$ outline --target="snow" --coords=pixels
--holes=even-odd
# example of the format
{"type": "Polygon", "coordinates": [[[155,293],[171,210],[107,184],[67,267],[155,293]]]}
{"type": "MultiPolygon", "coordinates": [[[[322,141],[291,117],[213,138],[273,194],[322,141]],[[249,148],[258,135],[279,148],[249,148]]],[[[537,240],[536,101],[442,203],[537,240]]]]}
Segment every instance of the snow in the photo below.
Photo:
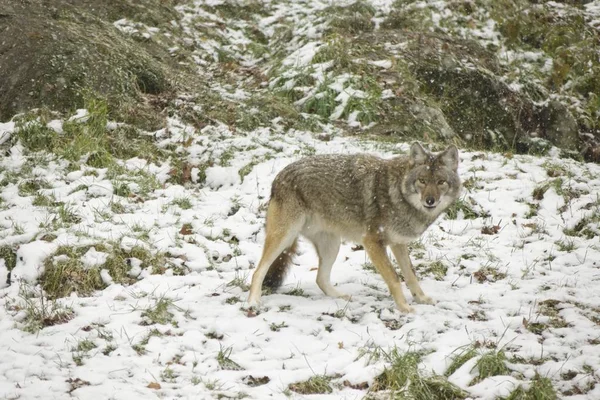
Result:
{"type": "MultiPolygon", "coordinates": [[[[221,123],[197,130],[172,116],[164,129],[151,133],[160,147],[179,146],[180,160],[156,164],[139,157],[119,162],[129,173],[116,179],[108,177],[108,170],[85,167],[72,172],[61,159],[32,167],[29,173],[50,183],[39,192],[66,204],[82,221],[53,228],[57,209],[32,205],[32,196],[20,196],[17,183],[0,187],[0,248],[14,248],[17,258],[9,287],[7,260],[0,260],[0,398],[40,399],[87,398],[142,399],[151,398],[214,398],[245,393],[251,399],[282,398],[287,385],[321,373],[336,377],[333,382],[371,383],[387,364],[383,359],[368,361],[363,352],[376,349],[425,350],[422,372],[444,374],[457,350],[473,343],[492,343],[509,354],[532,362],[510,362],[511,375],[490,377],[472,386],[480,353],[454,372],[448,379],[469,392],[472,398],[491,399],[503,396],[540,373],[562,390],[593,383],[597,386],[578,398],[600,398],[600,348],[598,344],[600,247],[598,236],[600,166],[558,158],[556,149],[547,157],[513,156],[461,151],[460,175],[467,184],[460,200],[490,214],[470,220],[462,210],[455,220],[443,215],[412,247],[411,256],[425,292],[437,301],[435,306],[415,304],[407,289],[405,293],[416,313],[407,315],[398,312],[382,278],[364,266],[369,261],[364,251],[344,242],[331,275],[337,289],[353,296],[350,302],[325,296],[315,284],[317,258],[310,244],[302,240],[296,262],[280,291],[264,296],[259,315],[249,318],[246,308],[247,286],[263,249],[265,208],[275,174],[294,160],[309,154],[367,152],[387,158],[408,151],[409,143],[392,144],[341,137],[332,125],[323,126],[328,142],[306,132],[263,128],[247,133],[234,132],[221,123]],[[86,268],[100,267],[101,280],[108,286],[88,297],[73,294],[56,304],[73,309],[73,319],[31,333],[23,330],[27,319],[26,305],[40,300],[23,289],[35,291],[45,263],[60,246],[91,246],[80,258],[86,268]],[[136,257],[127,258],[132,285],[117,284],[104,265],[112,250],[131,250],[137,246],[165,256],[169,263],[162,274],[156,274],[136,257]],[[566,324],[535,333],[525,325],[532,322],[551,324],[552,317],[540,313],[540,302],[557,300],[557,314],[566,324]],[[183,160],[195,165],[185,186],[168,183],[171,166],[183,160]],[[547,174],[548,163],[567,170],[559,189],[551,184],[541,200],[533,199],[533,189],[556,180],[547,174]],[[167,298],[173,321],[153,324],[143,313],[167,298]],[[160,187],[141,197],[142,185],[134,176],[140,170],[155,177],[160,187]],[[448,270],[440,281],[424,271],[423,266],[440,261],[448,270]],[[568,236],[564,233],[587,219],[592,235],[568,236]],[[217,360],[224,350],[242,369],[224,369],[217,360]],[[475,278],[483,266],[507,275],[503,278],[475,278]],[[253,387],[243,382],[246,376],[271,378],[267,384],[253,387]],[[125,183],[136,195],[116,196],[115,183],[125,183]],[[89,351],[76,350],[81,341],[91,341],[96,347],[89,351]],[[501,228],[495,235],[482,234],[484,228],[497,224],[501,228]],[[576,371],[576,377],[569,381],[560,378],[565,371],[576,371]],[[191,209],[175,205],[182,198],[190,199],[191,209]],[[229,149],[235,153],[227,163],[221,160],[229,149]],[[242,177],[239,171],[252,164],[249,173],[242,177]],[[293,289],[302,289],[304,296],[289,294],[293,289]],[[565,198],[565,189],[577,195],[565,198]]],[[[302,1],[276,5],[274,15],[256,17],[255,23],[268,38],[274,35],[280,19],[293,20],[295,29],[282,65],[287,68],[269,82],[269,86],[303,90],[299,106],[324,82],[337,93],[331,119],[340,118],[351,98],[364,98],[368,94],[353,87],[355,75],[333,75],[333,62],[310,64],[323,43],[324,20],[318,15],[331,1],[302,1]],[[316,87],[295,88],[298,74],[308,71],[316,80],[316,87]]],[[[223,4],[224,0],[210,0],[179,7],[186,19],[180,28],[190,34],[188,46],[194,49],[200,75],[223,44],[190,30],[193,24],[224,23],[217,15],[200,7],[223,4]]],[[[0,164],[0,178],[25,171],[33,159],[17,141],[9,142],[16,128],[14,122],[0,123],[0,144],[7,146],[0,164]]],[[[500,62],[519,63],[525,73],[533,62],[551,70],[552,60],[539,52],[516,52],[499,46],[500,62]]],[[[239,51],[249,41],[228,26],[219,33],[243,66],[258,65],[260,59],[244,58],[239,51]]],[[[498,28],[492,20],[483,19],[484,23],[461,32],[466,37],[498,46],[498,28]]],[[[431,19],[441,30],[450,10],[446,1],[420,1],[411,6],[431,9],[431,19]]],[[[123,18],[113,23],[121,32],[149,37],[159,30],[123,18]]],[[[241,102],[253,95],[239,87],[211,82],[211,89],[225,98],[241,102]]],[[[334,385],[334,394],[311,398],[362,398],[367,392],[334,385]]],[[[599,27],[600,0],[585,4],[591,27],[599,27]]],[[[393,0],[373,0],[378,21],[391,9],[393,0]]],[[[48,128],[62,134],[63,119],[49,121],[48,128]]],[[[90,115],[83,109],[67,120],[84,122],[90,115]]],[[[367,62],[383,69],[393,68],[390,59],[367,62]]],[[[359,127],[357,110],[348,114],[348,124],[359,127]]],[[[382,98],[395,97],[394,90],[385,89],[382,98]]],[[[506,82],[514,90],[521,90],[520,82],[506,82]]],[[[407,44],[383,44],[388,49],[401,48],[407,44]]],[[[119,123],[110,121],[107,129],[115,129],[119,123]]]]}
{"type": "Polygon", "coordinates": [[[89,268],[92,267],[99,266],[103,265],[106,261],[109,255],[108,253],[96,251],[95,247],[91,247],[82,257],[83,265],[89,268]]]}
{"type": "Polygon", "coordinates": [[[15,127],[15,123],[12,121],[11,121],[4,123],[0,122],[0,145],[6,142],[10,138],[13,131],[15,127]]]}
{"type": "Polygon", "coordinates": [[[380,67],[384,69],[388,69],[392,67],[392,65],[393,65],[391,60],[377,60],[375,61],[368,61],[369,64],[374,65],[380,67]]]}
{"type": "Polygon", "coordinates": [[[206,169],[206,182],[209,187],[216,189],[225,186],[231,186],[239,183],[240,179],[238,171],[235,167],[224,167],[216,166],[214,167],[210,167],[206,169]]]}
{"type": "Polygon", "coordinates": [[[69,122],[86,122],[89,117],[89,113],[87,109],[78,109],[75,114],[68,119],[69,122]]]}
{"type": "MultiPolygon", "coordinates": [[[[449,377],[451,381],[468,390],[474,398],[491,399],[532,378],[536,371],[552,377],[564,370],[600,365],[600,348],[589,344],[597,335],[597,328],[586,315],[600,305],[597,292],[600,249],[596,238],[572,237],[575,247],[571,252],[559,251],[555,243],[566,238],[562,230],[594,212],[585,205],[595,202],[600,185],[598,166],[566,160],[461,152],[460,172],[464,180],[475,178],[480,188],[462,193],[464,201],[476,201],[491,217],[471,220],[441,218],[424,234],[412,257],[415,265],[441,260],[449,271],[440,282],[429,275],[421,276],[422,288],[438,302],[435,306],[412,304],[416,312],[407,316],[397,311],[380,276],[362,268],[367,259],[363,250],[353,251],[351,242],[343,245],[331,276],[338,289],[353,296],[350,302],[324,296],[315,283],[317,259],[310,245],[302,240],[296,263],[280,292],[264,296],[260,315],[249,319],[244,310],[247,293],[233,283],[236,279],[248,282],[261,253],[264,236],[264,205],[269,196],[270,184],[277,172],[307,151],[321,153],[350,153],[365,151],[387,157],[408,149],[408,143],[383,149],[379,143],[336,137],[323,143],[302,132],[274,133],[265,128],[237,137],[222,126],[198,132],[174,119],[170,131],[184,130],[193,139],[187,154],[201,154],[215,133],[223,138],[208,147],[238,149],[229,166],[215,165],[206,169],[206,186],[166,185],[141,204],[124,198],[128,212],[101,222],[85,215],[93,199],[100,210],[109,206],[111,186],[102,176],[85,176],[56,167],[46,177],[58,199],[66,196],[70,188],[85,182],[89,189],[68,195],[72,206],[84,219],[77,229],[86,234],[75,236],[61,231],[54,241],[31,240],[40,230],[38,209],[6,187],[2,197],[12,199],[9,208],[0,212],[0,217],[27,227],[28,238],[10,234],[1,241],[20,240],[13,277],[33,284],[43,271],[43,261],[62,244],[103,243],[106,231],[124,250],[139,246],[168,253],[174,264],[189,271],[181,277],[172,269],[155,276],[138,259],[131,259],[131,275],[139,280],[127,287],[115,283],[106,268],[100,271],[107,288],[89,297],[70,296],[65,304],[73,309],[75,317],[66,323],[48,327],[33,335],[19,329],[25,314],[0,306],[0,357],[13,360],[0,368],[1,397],[46,398],[66,396],[76,378],[88,382],[70,393],[79,399],[94,396],[118,398],[178,397],[209,398],[215,394],[245,392],[252,398],[277,397],[288,384],[325,372],[355,384],[372,381],[386,363],[382,360],[367,364],[360,349],[395,346],[402,350],[421,348],[430,350],[422,368],[442,374],[451,361],[452,351],[475,341],[496,341],[512,354],[527,358],[547,357],[540,365],[514,364],[525,376],[491,377],[469,387],[476,374],[474,358],[449,377]],[[543,163],[561,163],[571,174],[571,187],[582,193],[570,202],[568,212],[557,212],[567,203],[551,186],[540,202],[538,216],[526,217],[533,189],[548,180],[543,163]],[[537,335],[524,328],[523,319],[544,322],[548,318],[537,314],[537,303],[547,299],[559,300],[560,315],[569,325],[537,335]],[[162,298],[171,299],[174,324],[145,326],[141,313],[162,298]],[[487,264],[507,274],[506,278],[479,284],[471,275],[487,264]],[[239,371],[222,369],[216,360],[218,352],[230,348],[230,357],[244,369],[239,371]],[[90,340],[98,347],[83,354],[82,366],[73,361],[79,353],[73,350],[81,340],[90,340]],[[248,375],[271,378],[267,384],[250,388],[241,379],[248,375]],[[503,227],[497,235],[481,235],[481,228],[498,222],[503,227]],[[191,198],[192,209],[167,206],[179,198],[191,198]],[[242,180],[238,171],[253,159],[260,160],[242,180]],[[148,230],[148,239],[138,239],[132,225],[148,230]],[[191,235],[179,234],[182,224],[191,223],[191,235]],[[294,288],[301,288],[307,297],[284,294],[294,288]],[[222,386],[211,390],[206,383],[218,380],[222,386]],[[543,234],[532,231],[531,223],[543,227],[543,234]],[[137,354],[133,345],[144,346],[146,354],[137,354]],[[477,311],[486,317],[481,320],[468,318],[477,311]],[[151,382],[160,382],[160,390],[147,387],[151,382]],[[285,326],[274,332],[270,327],[285,322],[285,326]],[[167,367],[175,377],[164,378],[167,367]],[[143,344],[153,328],[158,330],[143,344]]],[[[85,266],[101,266],[108,254],[91,247],[82,257],[85,266]]],[[[18,284],[1,290],[0,303],[19,302],[18,284]]],[[[20,151],[12,151],[15,170],[26,164],[26,156],[20,151]]],[[[361,393],[347,388],[335,390],[335,398],[361,393]]],[[[0,265],[0,278],[6,274],[5,264],[0,265]]],[[[140,161],[128,160],[124,164],[136,166],[140,161]]]]}
{"type": "Polygon", "coordinates": [[[309,42],[302,47],[291,54],[287,58],[282,61],[283,65],[288,66],[299,68],[309,65],[320,47],[320,43],[316,42],[309,42]]]}
{"type": "Polygon", "coordinates": [[[20,279],[30,283],[35,282],[43,272],[43,261],[53,253],[59,246],[55,243],[49,243],[42,241],[34,241],[20,245],[17,254],[17,262],[15,267],[12,272],[12,279],[16,281],[20,279]]]}
{"type": "Polygon", "coordinates": [[[52,120],[47,123],[47,127],[55,131],[56,133],[61,134],[63,133],[63,124],[62,120],[52,120]]]}

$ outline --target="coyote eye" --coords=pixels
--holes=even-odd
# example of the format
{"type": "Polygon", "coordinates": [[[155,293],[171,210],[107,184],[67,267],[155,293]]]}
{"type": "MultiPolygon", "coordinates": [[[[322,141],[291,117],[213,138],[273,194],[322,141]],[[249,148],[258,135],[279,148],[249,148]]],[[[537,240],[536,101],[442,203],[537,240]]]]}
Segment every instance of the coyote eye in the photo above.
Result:
{"type": "Polygon", "coordinates": [[[441,186],[442,185],[446,183],[446,181],[444,180],[440,180],[436,183],[441,186]]]}
{"type": "Polygon", "coordinates": [[[425,185],[426,183],[425,179],[421,178],[419,178],[418,181],[419,183],[425,185]]]}

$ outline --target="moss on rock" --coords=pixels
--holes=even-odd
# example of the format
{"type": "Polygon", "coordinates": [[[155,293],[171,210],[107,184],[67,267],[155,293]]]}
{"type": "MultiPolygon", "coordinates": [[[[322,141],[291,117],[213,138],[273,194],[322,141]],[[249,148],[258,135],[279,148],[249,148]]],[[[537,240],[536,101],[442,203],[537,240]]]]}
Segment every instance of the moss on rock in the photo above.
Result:
{"type": "Polygon", "coordinates": [[[167,23],[175,12],[166,2],[155,1],[153,5],[147,7],[135,6],[129,2],[111,1],[105,2],[53,0],[49,1],[33,0],[26,3],[0,0],[4,14],[0,21],[0,30],[3,34],[3,39],[0,43],[0,74],[3,78],[0,82],[0,120],[9,118],[16,113],[43,106],[60,111],[69,111],[83,106],[86,92],[107,98],[113,117],[147,127],[159,126],[161,122],[157,116],[154,98],[171,96],[175,85],[173,77],[177,72],[166,51],[151,41],[142,43],[118,31],[112,22],[129,14],[153,24],[167,23]]]}

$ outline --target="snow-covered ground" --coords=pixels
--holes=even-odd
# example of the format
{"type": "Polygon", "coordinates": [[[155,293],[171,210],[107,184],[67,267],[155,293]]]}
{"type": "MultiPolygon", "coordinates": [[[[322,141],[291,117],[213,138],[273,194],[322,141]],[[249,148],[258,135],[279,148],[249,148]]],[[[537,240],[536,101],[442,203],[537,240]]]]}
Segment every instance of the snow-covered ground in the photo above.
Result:
{"type": "MultiPolygon", "coordinates": [[[[55,237],[43,238],[56,209],[32,205],[32,196],[19,196],[18,184],[10,183],[1,188],[1,245],[19,246],[11,286],[5,287],[7,269],[0,260],[0,399],[110,398],[115,399],[236,397],[244,394],[251,398],[304,397],[286,390],[289,384],[322,374],[332,377],[333,393],[313,398],[362,398],[367,390],[348,387],[372,382],[387,363],[360,356],[372,349],[427,350],[422,366],[424,373],[444,373],[457,349],[472,344],[505,349],[509,359],[512,376],[493,376],[469,387],[477,372],[474,357],[448,378],[475,397],[489,399],[506,394],[538,373],[550,378],[559,391],[588,387],[599,380],[600,246],[597,235],[566,236],[564,232],[586,218],[588,228],[597,233],[600,210],[600,166],[563,159],[461,152],[460,174],[466,186],[461,199],[482,216],[469,220],[462,211],[452,219],[444,215],[413,246],[411,254],[425,291],[438,302],[435,306],[413,304],[417,312],[408,316],[397,312],[381,277],[370,268],[364,251],[344,243],[331,276],[338,289],[353,296],[351,302],[325,297],[315,284],[317,259],[309,244],[304,243],[282,291],[265,296],[258,316],[247,315],[245,286],[262,251],[264,212],[272,179],[287,164],[307,154],[371,152],[386,158],[406,151],[409,145],[359,141],[334,135],[326,142],[300,131],[277,134],[265,129],[235,136],[225,127],[206,127],[201,133],[173,119],[159,145],[186,142],[182,157],[190,161],[211,158],[215,164],[206,170],[206,184],[166,185],[143,198],[116,196],[105,169],[83,168],[96,173],[69,172],[62,161],[51,158],[45,168],[33,168],[31,174],[49,184],[42,192],[70,205],[80,222],[54,230],[55,237]],[[43,271],[43,260],[59,247],[109,243],[128,248],[138,245],[166,255],[172,267],[158,276],[133,259],[131,272],[138,280],[130,286],[113,284],[87,298],[73,295],[58,302],[73,311],[72,320],[31,333],[22,330],[26,311],[23,304],[40,301],[27,295],[43,271]],[[153,323],[144,312],[165,305],[166,324],[153,323]],[[555,325],[539,308],[552,299],[555,325]],[[561,178],[562,184],[551,184],[541,197],[534,189],[561,178]],[[269,378],[265,385],[250,385],[247,377],[269,378]],[[427,272],[430,265],[441,266],[448,272],[435,275],[427,272]],[[242,180],[238,171],[255,163],[242,180]],[[113,203],[122,204],[121,213],[114,212],[113,203]]],[[[41,158],[25,154],[18,143],[1,162],[0,180],[41,158]]],[[[143,169],[165,182],[170,167],[166,164],[160,167],[135,159],[123,162],[130,170],[143,169]]],[[[85,266],[101,265],[107,256],[93,247],[82,256],[85,266]]],[[[600,385],[572,398],[599,398],[600,385]]],[[[110,284],[107,271],[102,276],[110,284]]]]}
{"type": "MultiPolygon", "coordinates": [[[[157,147],[169,150],[170,162],[151,163],[141,157],[119,161],[109,168],[93,168],[84,162],[71,164],[51,153],[31,152],[16,139],[18,124],[0,121],[0,278],[0,399],[141,399],[282,398],[355,399],[365,397],[389,361],[377,356],[390,350],[423,352],[422,375],[445,375],[455,356],[469,348],[477,354],[447,377],[476,400],[504,397],[520,385],[528,386],[538,375],[550,379],[559,396],[571,399],[600,399],[600,166],[559,158],[555,148],[548,157],[461,151],[460,174],[465,185],[458,205],[444,215],[411,248],[411,256],[425,292],[438,302],[435,306],[414,304],[405,290],[415,314],[399,314],[381,277],[373,269],[362,248],[344,242],[333,269],[332,282],[353,299],[349,302],[324,296],[315,283],[317,259],[312,247],[304,241],[283,289],[264,297],[257,316],[246,308],[247,286],[262,249],[264,217],[272,180],[285,165],[310,154],[368,152],[387,158],[407,151],[410,145],[346,137],[332,124],[335,119],[359,130],[378,121],[360,120],[358,111],[343,113],[350,100],[370,100],[358,76],[333,68],[335,61],[313,62],[325,39],[333,1],[264,1],[268,13],[248,22],[246,14],[223,19],[231,2],[220,0],[196,1],[178,7],[182,19],[175,24],[184,46],[170,48],[172,55],[188,50],[213,92],[244,107],[256,92],[279,89],[303,94],[294,106],[331,94],[334,104],[318,134],[284,128],[283,117],[248,133],[213,122],[199,131],[173,116],[163,130],[148,133],[157,147]],[[59,266],[73,261],[82,271],[100,270],[100,291],[50,300],[39,286],[47,265],[59,266]],[[501,350],[506,353],[508,374],[480,379],[477,363],[483,354],[501,350]],[[317,376],[328,378],[333,391],[328,394],[302,395],[291,390],[289,385],[317,376]],[[126,277],[111,276],[109,264],[116,254],[128,256],[126,277]],[[223,76],[218,63],[223,54],[239,63],[239,77],[223,76]],[[254,69],[266,76],[259,87],[245,81],[254,69]],[[268,40],[257,47],[255,27],[268,40]],[[173,183],[173,171],[182,175],[183,185],[173,183]]],[[[459,35],[498,47],[499,61],[504,66],[518,65],[517,79],[533,63],[552,66],[552,59],[542,52],[517,52],[503,47],[497,26],[488,14],[476,11],[459,35]]],[[[458,29],[452,24],[455,2],[430,0],[399,5],[407,10],[424,9],[430,23],[441,29],[458,29]]],[[[123,34],[160,42],[162,30],[122,18],[113,23],[123,34]]],[[[48,127],[63,136],[63,123],[86,123],[87,111],[80,110],[72,116],[47,122],[48,127]]],[[[393,0],[370,0],[375,26],[393,9],[393,0]]],[[[589,26],[597,30],[600,7],[597,0],[585,6],[589,26]]],[[[350,60],[389,70],[391,59],[350,60]]],[[[387,88],[378,94],[383,98],[403,95],[387,88]]],[[[210,105],[200,104],[193,107],[200,115],[210,105]]],[[[508,81],[512,90],[520,91],[520,83],[508,81]]],[[[339,1],[334,5],[351,6],[355,1],[339,1]]],[[[564,5],[549,1],[547,6],[559,9],[564,5]]],[[[114,131],[119,125],[111,121],[106,128],[114,131]]]]}

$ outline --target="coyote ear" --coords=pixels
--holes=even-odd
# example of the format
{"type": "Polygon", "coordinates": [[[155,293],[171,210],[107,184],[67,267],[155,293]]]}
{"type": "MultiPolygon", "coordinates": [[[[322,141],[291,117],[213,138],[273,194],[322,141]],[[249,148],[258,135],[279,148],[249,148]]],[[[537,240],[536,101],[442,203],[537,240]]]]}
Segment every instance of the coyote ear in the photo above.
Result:
{"type": "Polygon", "coordinates": [[[415,142],[411,145],[410,152],[410,161],[412,165],[420,165],[424,164],[430,156],[428,152],[423,148],[419,142],[415,142]]]}
{"type": "Polygon", "coordinates": [[[450,145],[445,151],[439,154],[438,158],[448,167],[454,169],[452,170],[457,170],[459,161],[458,150],[455,145],[450,145]]]}

